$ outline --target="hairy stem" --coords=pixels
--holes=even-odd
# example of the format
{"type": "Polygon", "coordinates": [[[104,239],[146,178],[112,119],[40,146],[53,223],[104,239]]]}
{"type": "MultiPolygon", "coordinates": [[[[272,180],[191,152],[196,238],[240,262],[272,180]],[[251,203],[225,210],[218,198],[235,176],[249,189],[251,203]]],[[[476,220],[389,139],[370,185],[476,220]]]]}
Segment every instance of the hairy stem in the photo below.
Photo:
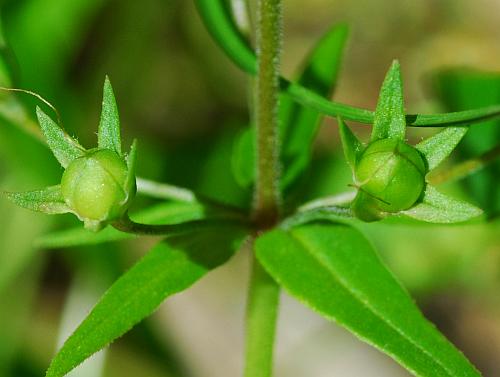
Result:
{"type": "MultiPolygon", "coordinates": [[[[250,74],[255,75],[257,71],[257,66],[255,54],[245,39],[239,32],[232,21],[224,5],[224,0],[195,0],[196,5],[208,31],[231,60],[242,69],[250,74]]],[[[300,85],[281,78],[281,89],[302,105],[316,110],[325,115],[333,117],[341,116],[345,120],[350,120],[367,124],[372,124],[374,115],[372,111],[329,100],[300,85]]],[[[500,104],[471,110],[441,114],[426,115],[422,114],[410,114],[406,115],[407,126],[424,127],[442,127],[462,125],[469,125],[473,123],[479,123],[489,119],[495,119],[500,118],[500,104]]]]}
{"type": "MultiPolygon", "coordinates": [[[[259,229],[266,229],[276,224],[279,219],[281,198],[279,185],[280,171],[279,160],[280,156],[278,126],[279,63],[280,63],[282,16],[281,0],[258,0],[257,45],[258,70],[255,91],[256,153],[256,182],[254,194],[253,216],[259,229]]],[[[245,377],[270,377],[272,373],[274,341],[279,300],[279,285],[268,275],[254,254],[247,307],[246,350],[245,377]]]]}
{"type": "Polygon", "coordinates": [[[281,0],[259,0],[258,7],[257,49],[258,69],[255,92],[256,151],[256,182],[254,198],[254,215],[257,221],[265,226],[271,225],[277,221],[279,212],[280,197],[279,182],[280,170],[279,161],[278,108],[279,80],[279,68],[281,44],[281,0]]]}

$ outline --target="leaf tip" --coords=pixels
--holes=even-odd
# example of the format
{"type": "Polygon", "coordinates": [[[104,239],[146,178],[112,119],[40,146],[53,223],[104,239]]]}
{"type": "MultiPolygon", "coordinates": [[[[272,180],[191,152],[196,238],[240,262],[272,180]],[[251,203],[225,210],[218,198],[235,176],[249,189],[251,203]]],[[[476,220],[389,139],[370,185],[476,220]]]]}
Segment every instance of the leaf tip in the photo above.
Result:
{"type": "Polygon", "coordinates": [[[103,92],[106,93],[113,92],[113,90],[110,78],[109,77],[106,73],[103,88],[103,92]]]}
{"type": "Polygon", "coordinates": [[[390,67],[387,73],[384,81],[389,81],[398,80],[395,82],[401,82],[401,66],[399,60],[395,59],[392,62],[390,67]]]}
{"type": "Polygon", "coordinates": [[[36,109],[36,114],[40,124],[42,124],[42,121],[49,117],[37,104],[35,111],[36,109]]]}
{"type": "Polygon", "coordinates": [[[399,70],[400,68],[400,63],[398,59],[393,59],[391,66],[391,69],[395,69],[399,70]]]}

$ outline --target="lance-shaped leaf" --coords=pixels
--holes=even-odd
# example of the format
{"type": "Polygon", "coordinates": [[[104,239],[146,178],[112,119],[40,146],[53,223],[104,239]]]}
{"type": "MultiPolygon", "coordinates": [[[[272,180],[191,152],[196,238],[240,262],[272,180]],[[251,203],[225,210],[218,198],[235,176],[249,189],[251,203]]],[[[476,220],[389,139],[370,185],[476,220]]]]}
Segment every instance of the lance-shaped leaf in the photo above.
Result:
{"type": "Polygon", "coordinates": [[[358,158],[361,154],[364,148],[362,144],[349,128],[339,116],[338,121],[339,131],[341,142],[343,147],[344,155],[353,172],[355,169],[356,163],[358,158]]]}
{"type": "MultiPolygon", "coordinates": [[[[252,75],[257,75],[257,65],[255,53],[250,48],[246,38],[242,36],[238,28],[231,18],[231,14],[227,11],[226,0],[196,0],[195,2],[204,23],[214,39],[234,63],[242,69],[252,75]]],[[[369,124],[373,123],[374,113],[368,110],[354,107],[341,103],[331,101],[300,85],[291,82],[283,78],[279,78],[281,89],[303,105],[314,109],[326,115],[334,117],[342,116],[344,119],[369,124]]],[[[486,119],[500,118],[500,105],[495,105],[476,109],[450,113],[429,115],[421,114],[407,114],[407,124],[414,126],[448,126],[484,122],[486,119]]]]}
{"type": "Polygon", "coordinates": [[[401,212],[403,214],[418,220],[435,223],[454,223],[467,221],[482,215],[483,211],[479,208],[469,203],[459,200],[453,198],[441,193],[431,185],[427,185],[422,202],[408,210],[401,212]]]}
{"type": "Polygon", "coordinates": [[[65,168],[75,159],[84,156],[85,152],[84,148],[74,139],[67,134],[62,128],[38,107],[37,106],[36,111],[38,120],[49,147],[60,164],[65,168]]]}
{"type": "Polygon", "coordinates": [[[406,129],[406,123],[404,107],[404,102],[402,82],[400,69],[400,65],[398,61],[394,61],[387,73],[381,88],[375,113],[371,139],[373,141],[380,139],[393,138],[404,140],[406,129]]]}
{"type": "MultiPolygon", "coordinates": [[[[282,182],[283,187],[287,187],[307,168],[310,158],[311,148],[323,116],[315,110],[303,106],[294,101],[290,96],[282,95],[280,99],[280,130],[283,142],[282,151],[282,156],[284,167],[282,182]]],[[[331,97],[335,89],[341,65],[342,58],[348,35],[348,25],[340,24],[329,29],[313,48],[305,62],[303,70],[299,79],[299,84],[324,97],[331,97]]]]}
{"type": "Polygon", "coordinates": [[[468,361],[431,323],[426,320],[406,291],[381,262],[370,244],[359,231],[347,225],[335,224],[315,223],[300,226],[289,231],[275,230],[265,234],[256,241],[256,253],[257,257],[269,274],[295,297],[328,319],[336,322],[345,327],[363,340],[379,349],[392,357],[416,376],[425,377],[480,377],[479,373],[468,361]]]}
{"type": "Polygon", "coordinates": [[[110,149],[121,155],[121,147],[120,124],[119,115],[116,101],[112,87],[109,78],[106,77],[104,85],[103,94],[102,109],[99,127],[98,130],[98,147],[102,149],[110,149]]]}
{"type": "Polygon", "coordinates": [[[420,142],[414,147],[418,150],[425,156],[428,164],[428,170],[431,170],[438,166],[441,162],[449,156],[467,132],[468,127],[462,126],[460,127],[447,127],[435,135],[420,142]]]}
{"type": "Polygon", "coordinates": [[[48,214],[63,214],[71,211],[65,202],[61,192],[60,185],[58,185],[39,190],[24,192],[3,192],[2,194],[8,199],[18,206],[34,211],[41,212],[48,214]]]}
{"type": "Polygon", "coordinates": [[[90,356],[124,334],[140,321],[154,312],[167,297],[186,289],[211,270],[226,262],[238,248],[245,234],[235,227],[192,233],[171,238],[157,245],[131,269],[119,278],[103,296],[88,316],[65,343],[53,360],[47,372],[46,377],[62,377],[90,356]]]}

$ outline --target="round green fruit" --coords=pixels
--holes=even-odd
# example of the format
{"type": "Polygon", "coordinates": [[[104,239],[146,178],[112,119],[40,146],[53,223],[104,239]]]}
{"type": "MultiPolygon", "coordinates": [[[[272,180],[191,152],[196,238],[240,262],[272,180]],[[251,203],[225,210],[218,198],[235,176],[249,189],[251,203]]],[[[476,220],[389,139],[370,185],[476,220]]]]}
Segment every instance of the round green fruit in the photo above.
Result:
{"type": "Polygon", "coordinates": [[[408,209],[414,205],[421,196],[425,185],[426,164],[420,152],[411,146],[400,140],[391,138],[378,140],[370,144],[362,154],[354,172],[359,190],[358,195],[353,204],[353,209],[357,215],[370,221],[377,217],[381,217],[383,212],[393,213],[408,209]],[[367,212],[366,217],[363,211],[367,212]]]}
{"type": "Polygon", "coordinates": [[[113,151],[103,149],[101,150],[91,150],[83,157],[76,159],[70,163],[63,175],[61,183],[61,191],[66,203],[80,219],[84,220],[87,227],[97,229],[101,227],[103,222],[119,218],[126,210],[131,198],[135,193],[135,184],[132,188],[127,181],[128,169],[123,158],[113,151]]]}

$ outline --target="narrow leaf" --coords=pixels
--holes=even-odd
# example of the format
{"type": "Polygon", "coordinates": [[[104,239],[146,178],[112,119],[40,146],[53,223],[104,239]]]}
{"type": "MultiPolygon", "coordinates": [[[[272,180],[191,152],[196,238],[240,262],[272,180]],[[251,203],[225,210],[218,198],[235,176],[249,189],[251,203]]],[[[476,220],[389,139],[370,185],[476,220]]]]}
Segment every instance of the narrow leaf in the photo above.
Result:
{"type": "MultiPolygon", "coordinates": [[[[322,119],[321,114],[315,110],[303,106],[293,100],[290,96],[282,95],[280,99],[280,124],[283,143],[282,154],[284,169],[282,180],[283,187],[287,187],[307,168],[310,158],[312,145],[322,119]]],[[[305,62],[303,70],[297,82],[320,96],[330,97],[333,93],[336,85],[342,58],[348,35],[348,27],[343,24],[335,26],[328,30],[311,51],[305,62]]]]}
{"type": "Polygon", "coordinates": [[[350,208],[334,205],[330,205],[321,207],[314,208],[304,211],[300,211],[284,220],[280,225],[280,228],[287,230],[303,224],[315,221],[330,221],[336,223],[346,223],[356,219],[350,208]]]}
{"type": "MultiPolygon", "coordinates": [[[[37,248],[43,248],[48,249],[72,247],[84,245],[95,245],[107,242],[111,242],[135,238],[137,236],[127,233],[121,232],[111,227],[106,228],[97,233],[89,231],[79,226],[77,227],[51,233],[42,236],[36,239],[35,244],[37,248]]],[[[205,210],[200,204],[194,203],[185,203],[170,202],[156,205],[143,210],[130,216],[136,221],[147,224],[176,224],[184,222],[203,219],[205,216],[205,210]]]]}
{"type": "Polygon", "coordinates": [[[61,214],[71,212],[68,206],[67,206],[61,193],[60,186],[58,185],[39,190],[24,192],[6,192],[2,193],[4,196],[15,204],[19,206],[33,211],[42,212],[48,214],[61,214]]]}
{"type": "Polygon", "coordinates": [[[401,213],[405,215],[423,221],[434,223],[455,223],[467,221],[482,215],[483,211],[479,208],[469,203],[455,199],[441,193],[431,185],[427,185],[424,195],[422,203],[418,204],[412,208],[401,213]]]}
{"type": "Polygon", "coordinates": [[[377,106],[375,113],[371,139],[373,141],[386,138],[396,138],[402,140],[404,139],[406,130],[406,123],[404,107],[403,89],[399,62],[394,61],[391,66],[385,78],[381,89],[377,106]]]}
{"type": "Polygon", "coordinates": [[[90,356],[130,330],[135,325],[154,312],[167,297],[186,289],[211,270],[226,262],[238,248],[244,235],[236,228],[224,228],[217,231],[200,232],[172,238],[157,245],[133,267],[115,282],[96,305],[88,316],[65,343],[53,360],[46,374],[47,377],[62,377],[90,356]]]}
{"type": "Polygon", "coordinates": [[[63,129],[38,107],[36,109],[37,116],[43,133],[47,141],[49,147],[60,164],[65,168],[75,159],[83,156],[85,152],[84,148],[74,139],[67,134],[63,129]]]}
{"type": "MultiPolygon", "coordinates": [[[[257,65],[255,53],[250,48],[246,38],[239,31],[225,5],[225,0],[195,0],[196,4],[205,26],[215,40],[230,59],[244,71],[255,76],[257,72],[257,65]]],[[[281,89],[302,105],[332,117],[340,116],[344,119],[372,125],[374,118],[374,113],[366,109],[358,108],[337,102],[331,101],[298,84],[291,82],[284,78],[280,78],[281,89]]],[[[495,105],[464,111],[430,115],[424,114],[408,114],[406,118],[408,125],[425,127],[434,126],[453,126],[482,122],[489,119],[500,118],[500,105],[495,105]]]]}
{"type": "Polygon", "coordinates": [[[369,242],[355,229],[346,225],[317,223],[300,226],[289,231],[275,230],[264,235],[256,241],[256,249],[257,257],[269,273],[295,297],[328,319],[334,321],[345,327],[363,340],[389,355],[416,376],[423,377],[480,377],[479,373],[457,349],[425,319],[406,291],[380,261],[369,242]]]}
{"type": "Polygon", "coordinates": [[[120,125],[119,114],[113,90],[109,78],[106,77],[103,90],[103,96],[101,117],[98,132],[98,147],[100,148],[113,150],[121,156],[121,146],[120,125]]]}
{"type": "Polygon", "coordinates": [[[461,126],[463,127],[449,127],[444,129],[435,135],[419,143],[415,146],[425,157],[427,161],[429,170],[431,170],[438,166],[441,162],[449,156],[465,135],[467,133],[468,127],[461,126]]]}
{"type": "Polygon", "coordinates": [[[340,138],[342,143],[344,154],[347,162],[353,171],[354,171],[356,164],[358,158],[363,150],[363,146],[362,144],[340,117],[339,116],[338,122],[340,138]]]}

